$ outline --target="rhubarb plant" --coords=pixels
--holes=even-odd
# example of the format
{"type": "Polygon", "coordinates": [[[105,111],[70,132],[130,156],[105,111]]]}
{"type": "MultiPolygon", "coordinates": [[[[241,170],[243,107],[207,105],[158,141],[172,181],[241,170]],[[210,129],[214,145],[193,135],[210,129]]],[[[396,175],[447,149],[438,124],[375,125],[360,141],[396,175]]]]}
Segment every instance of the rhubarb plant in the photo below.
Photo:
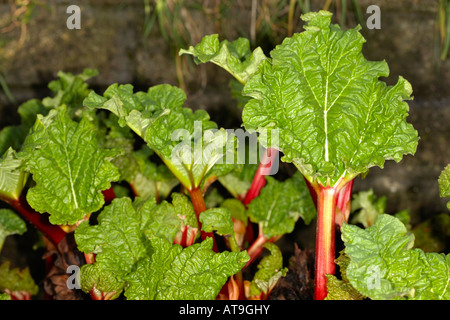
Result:
{"type": "MultiPolygon", "coordinates": [[[[304,15],[303,19],[307,22],[305,31],[286,39],[271,52],[271,60],[264,61],[257,72],[244,86],[243,93],[252,97],[243,109],[243,123],[247,129],[276,129],[279,133],[279,149],[283,154],[282,161],[293,163],[313,187],[317,196],[317,217],[315,283],[315,299],[322,299],[327,295],[325,274],[335,274],[334,234],[335,230],[335,207],[338,193],[357,176],[365,173],[373,166],[383,167],[386,159],[399,162],[404,154],[415,154],[418,138],[416,130],[405,120],[408,114],[408,105],[404,100],[411,99],[412,87],[402,76],[394,86],[387,85],[378,78],[388,76],[389,70],[386,62],[369,62],[362,56],[361,49],[365,40],[359,32],[359,27],[345,31],[331,24],[331,13],[322,11],[304,15]]],[[[268,143],[260,138],[262,145],[268,143]]]]}
{"type": "MultiPolygon", "coordinates": [[[[78,76],[62,72],[49,86],[53,95],[42,100],[33,99],[18,107],[21,124],[4,128],[0,133],[0,198],[9,208],[0,210],[0,245],[7,235],[24,233],[23,223],[11,210],[20,214],[39,229],[57,247],[65,247],[72,235],[81,261],[79,283],[81,290],[94,299],[268,299],[276,284],[289,271],[283,266],[282,252],[275,242],[295,229],[297,223],[310,224],[316,217],[315,299],[448,299],[448,256],[414,248],[414,230],[400,220],[406,214],[386,215],[386,198],[376,198],[371,190],[355,195],[350,206],[353,181],[374,166],[383,167],[386,160],[400,161],[404,155],[415,153],[418,140],[417,132],[406,120],[413,88],[402,76],[393,86],[379,80],[390,75],[386,61],[368,62],[360,52],[365,41],[357,28],[346,30],[332,24],[329,11],[304,14],[305,30],[286,39],[266,56],[259,47],[252,51],[248,40],[220,41],[218,35],[205,36],[199,44],[179,52],[193,56],[196,63],[213,63],[227,70],[234,79],[232,95],[238,98],[242,107],[242,123],[247,132],[257,136],[264,154],[258,163],[238,162],[239,135],[218,126],[205,110],[197,110],[185,105],[188,96],[178,87],[161,83],[138,93],[131,84],[112,84],[102,93],[91,91],[86,81],[98,73],[88,69],[78,76]],[[280,155],[281,161],[291,164],[297,172],[281,179],[272,175],[280,155]],[[335,261],[335,229],[340,229],[345,248],[335,261]],[[334,276],[336,263],[342,279],[334,276]]],[[[8,282],[0,298],[27,298],[37,290],[31,285],[23,290],[8,282]]],[[[439,177],[440,196],[449,197],[449,167],[439,177]]]]}
{"type": "Polygon", "coordinates": [[[242,120],[246,130],[255,130],[260,133],[259,140],[264,147],[277,150],[283,153],[282,161],[294,164],[308,182],[317,206],[317,216],[315,290],[315,299],[323,299],[326,295],[326,274],[334,274],[335,269],[334,234],[336,220],[340,225],[348,219],[352,181],[359,175],[366,174],[371,166],[383,167],[385,160],[400,161],[405,154],[415,154],[418,139],[417,132],[406,120],[409,108],[405,100],[411,99],[412,86],[401,76],[395,85],[389,86],[378,78],[390,75],[386,61],[372,62],[366,60],[361,51],[365,38],[359,33],[360,27],[343,31],[339,26],[331,24],[331,13],[322,11],[304,14],[301,18],[306,22],[305,31],[287,38],[270,53],[270,57],[260,59],[257,68],[248,68],[249,77],[239,78],[237,72],[247,65],[256,54],[238,55],[235,42],[218,42],[217,37],[211,36],[205,39],[197,46],[181,52],[194,55],[196,60],[201,62],[210,61],[224,67],[243,84],[242,94],[250,98],[243,108],[242,120]],[[278,139],[273,139],[271,132],[277,131],[278,139]],[[234,63],[237,57],[241,57],[242,64],[234,63]],[[340,209],[336,218],[336,205],[340,209]],[[228,53],[229,60],[222,58],[228,53]],[[238,65],[235,70],[229,67],[238,65]]]}

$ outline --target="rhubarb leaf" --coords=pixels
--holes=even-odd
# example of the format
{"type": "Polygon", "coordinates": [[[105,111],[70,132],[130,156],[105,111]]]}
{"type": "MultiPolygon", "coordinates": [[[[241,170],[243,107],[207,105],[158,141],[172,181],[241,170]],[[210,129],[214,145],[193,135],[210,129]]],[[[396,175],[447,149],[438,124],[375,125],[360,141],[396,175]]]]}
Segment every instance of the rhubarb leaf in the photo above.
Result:
{"type": "Polygon", "coordinates": [[[199,44],[194,47],[190,46],[187,50],[181,49],[179,54],[190,54],[194,56],[194,60],[197,64],[211,62],[223,68],[236,78],[241,83],[246,83],[249,78],[257,71],[259,64],[267,58],[260,47],[257,48],[252,52],[250,48],[250,43],[248,39],[242,38],[238,38],[237,40],[230,42],[226,40],[219,41],[219,36],[215,34],[204,36],[199,44]]]}
{"type": "Polygon", "coordinates": [[[294,176],[282,182],[278,181],[274,177],[266,176],[267,184],[261,191],[260,196],[254,199],[248,206],[248,216],[252,222],[258,223],[262,226],[264,235],[268,238],[292,232],[299,217],[302,218],[305,224],[309,224],[316,214],[315,206],[312,200],[305,182],[300,173],[296,173],[294,176]]]}
{"type": "Polygon", "coordinates": [[[29,174],[22,169],[23,160],[18,157],[15,151],[10,147],[0,160],[0,199],[6,201],[11,200],[18,200],[26,183],[28,175],[29,174]]]}
{"type": "Polygon", "coordinates": [[[125,283],[122,278],[118,277],[113,273],[108,270],[103,268],[102,264],[93,263],[95,264],[86,264],[81,267],[80,272],[80,287],[85,293],[89,293],[92,289],[100,291],[104,293],[113,293],[110,299],[111,300],[118,298],[123,290],[125,283]]]}
{"type": "Polygon", "coordinates": [[[361,223],[366,228],[372,225],[376,220],[379,215],[385,213],[386,208],[386,204],[387,198],[384,196],[377,198],[372,189],[366,191],[362,191],[354,195],[351,204],[351,211],[353,215],[351,222],[353,224],[361,223]]]}
{"type": "Polygon", "coordinates": [[[15,150],[20,150],[21,147],[28,133],[30,128],[33,126],[37,116],[37,114],[41,114],[45,115],[49,112],[42,104],[40,100],[36,99],[32,99],[23,103],[18,107],[17,111],[20,116],[21,120],[21,124],[14,126],[8,126],[4,128],[0,131],[0,155],[4,154],[10,147],[15,150]]]}
{"type": "Polygon", "coordinates": [[[100,209],[104,203],[103,190],[110,188],[110,183],[119,179],[118,169],[109,161],[119,154],[118,150],[108,150],[99,148],[94,125],[84,118],[78,123],[69,118],[66,108],[63,106],[51,111],[47,117],[38,116],[35,126],[25,142],[26,148],[24,152],[27,170],[33,174],[33,179],[37,184],[27,192],[27,201],[37,211],[43,213],[47,211],[50,215],[50,222],[54,224],[73,224],[82,219],[87,215],[100,209]]]}
{"type": "Polygon", "coordinates": [[[215,231],[222,236],[226,235],[230,235],[234,236],[233,223],[230,211],[226,208],[220,207],[218,208],[214,208],[208,209],[200,213],[199,220],[202,225],[202,230],[206,232],[211,232],[215,231]]]}
{"type": "Polygon", "coordinates": [[[150,88],[147,93],[140,92],[134,93],[131,85],[115,85],[109,87],[105,92],[103,97],[91,92],[89,96],[85,99],[84,104],[89,107],[107,109],[116,115],[121,126],[128,126],[147,143],[147,144],[164,162],[181,184],[189,190],[200,186],[201,182],[214,165],[224,158],[227,153],[226,147],[235,142],[234,138],[223,129],[217,130],[217,125],[211,121],[207,112],[203,110],[192,111],[192,109],[182,107],[186,97],[181,89],[168,85],[159,85],[150,88]]]}
{"type": "Polygon", "coordinates": [[[285,276],[288,270],[287,268],[283,268],[283,259],[282,254],[278,246],[273,243],[268,242],[264,244],[264,247],[270,251],[270,254],[262,258],[257,267],[258,269],[255,274],[250,286],[250,296],[259,297],[263,293],[267,295],[271,292],[280,278],[285,276]]]}
{"type": "Polygon", "coordinates": [[[414,242],[414,235],[407,232],[405,225],[398,219],[390,215],[382,214],[378,218],[375,224],[365,230],[353,225],[344,224],[342,228],[342,238],[345,244],[345,252],[351,260],[346,270],[346,275],[352,286],[364,295],[372,299],[403,299],[426,300],[450,300],[450,289],[448,285],[450,281],[450,255],[434,253],[425,253],[420,249],[413,248],[414,242]]]}
{"type": "Polygon", "coordinates": [[[66,105],[68,109],[70,116],[73,117],[77,111],[79,109],[83,107],[83,101],[91,91],[88,87],[87,80],[98,75],[98,71],[93,69],[84,69],[83,73],[76,75],[60,71],[58,73],[58,79],[51,81],[48,86],[50,90],[54,93],[54,97],[47,97],[42,100],[42,104],[49,109],[55,109],[62,105],[66,105]]]}
{"type": "Polygon", "coordinates": [[[172,244],[166,240],[159,238],[153,237],[149,239],[154,253],[148,258],[140,260],[135,269],[127,278],[128,285],[125,293],[126,299],[137,300],[210,300],[215,299],[220,290],[230,276],[238,272],[245,264],[249,258],[246,252],[235,253],[226,251],[216,254],[212,249],[212,239],[208,238],[202,242],[183,249],[180,245],[172,244]]]}
{"type": "Polygon", "coordinates": [[[139,92],[133,93],[133,86],[129,84],[123,85],[113,84],[107,88],[102,97],[94,92],[90,93],[83,103],[88,107],[92,109],[107,109],[119,118],[118,122],[122,127],[128,125],[139,137],[144,138],[146,129],[150,124],[158,115],[166,113],[173,109],[180,109],[186,99],[184,92],[179,88],[165,84],[151,87],[147,92],[139,92]]]}
{"type": "Polygon", "coordinates": [[[149,160],[149,158],[154,152],[145,145],[141,150],[132,152],[132,156],[137,161],[138,170],[134,177],[129,181],[133,188],[133,191],[138,195],[143,198],[155,197],[158,201],[167,198],[171,191],[179,182],[169,169],[163,164],[157,164],[149,160]]]}
{"type": "Polygon", "coordinates": [[[149,126],[144,139],[149,147],[153,149],[161,158],[184,187],[190,190],[194,188],[199,187],[204,178],[214,165],[220,161],[225,162],[223,159],[226,154],[226,148],[230,142],[234,142],[232,135],[223,129],[217,130],[217,125],[209,119],[209,115],[203,110],[198,110],[194,112],[188,108],[182,108],[181,110],[172,112],[162,115],[153,121],[152,125],[149,126]]]}
{"type": "MultiPolygon", "coordinates": [[[[147,236],[157,236],[165,239],[172,243],[176,238],[181,236],[183,229],[187,227],[196,230],[198,229],[198,223],[193,206],[187,197],[179,193],[172,193],[172,204],[164,200],[159,205],[148,208],[143,207],[143,210],[149,211],[142,214],[143,218],[141,222],[141,228],[147,236]]],[[[149,200],[145,203],[148,204],[149,200]]]]}
{"type": "MultiPolygon", "coordinates": [[[[450,165],[448,165],[441,173],[438,180],[439,188],[441,197],[450,197],[450,165]]],[[[450,211],[450,201],[448,202],[447,203],[447,207],[450,211]]]]}
{"type": "Polygon", "coordinates": [[[153,197],[146,200],[138,198],[133,202],[127,197],[114,199],[110,205],[106,206],[98,216],[96,225],[90,225],[88,221],[83,221],[75,231],[75,237],[79,250],[85,253],[96,253],[96,259],[95,266],[86,271],[86,275],[81,277],[82,286],[87,293],[94,285],[100,290],[107,288],[107,292],[115,292],[124,286],[126,276],[133,271],[138,261],[149,256],[153,250],[148,239],[159,235],[171,244],[187,225],[192,229],[198,228],[194,210],[190,201],[183,194],[173,193],[172,198],[172,204],[165,201],[158,205],[153,197]]]}
{"type": "Polygon", "coordinates": [[[9,209],[0,209],[0,253],[2,249],[6,236],[17,234],[22,235],[27,229],[25,222],[13,211],[9,209]]]}
{"type": "Polygon", "coordinates": [[[328,293],[325,300],[363,300],[365,297],[359,292],[350,284],[346,274],[347,267],[350,262],[350,258],[345,254],[344,249],[340,254],[340,255],[335,261],[339,268],[339,272],[342,279],[338,279],[335,275],[326,275],[327,279],[327,289],[328,293]]]}
{"type": "Polygon", "coordinates": [[[279,142],[270,144],[264,135],[259,138],[264,147],[273,146],[284,153],[283,161],[294,163],[310,182],[324,186],[341,186],[359,174],[364,173],[371,167],[376,166],[383,167],[385,160],[392,159],[399,162],[404,154],[415,154],[418,139],[417,131],[405,121],[409,108],[405,100],[409,99],[412,92],[411,84],[401,76],[395,86],[388,86],[378,78],[388,76],[389,70],[386,61],[372,62],[366,60],[360,51],[365,40],[359,32],[360,27],[343,31],[339,26],[330,24],[332,14],[326,11],[316,13],[312,12],[301,16],[307,23],[306,30],[286,39],[271,52],[272,61],[266,60],[262,62],[257,73],[248,80],[242,93],[253,98],[245,106],[243,112],[243,122],[247,130],[254,129],[262,133],[272,130],[278,130],[279,142]]]}
{"type": "Polygon", "coordinates": [[[149,219],[143,215],[151,213],[148,206],[153,207],[157,204],[149,201],[147,206],[141,205],[141,210],[136,210],[130,198],[122,198],[118,199],[114,199],[111,204],[104,208],[97,218],[98,225],[89,225],[89,221],[83,221],[75,231],[75,238],[79,251],[86,253],[96,253],[96,262],[103,267],[103,269],[109,270],[117,276],[122,276],[130,272],[133,266],[139,259],[147,254],[147,244],[140,225],[149,219]]]}

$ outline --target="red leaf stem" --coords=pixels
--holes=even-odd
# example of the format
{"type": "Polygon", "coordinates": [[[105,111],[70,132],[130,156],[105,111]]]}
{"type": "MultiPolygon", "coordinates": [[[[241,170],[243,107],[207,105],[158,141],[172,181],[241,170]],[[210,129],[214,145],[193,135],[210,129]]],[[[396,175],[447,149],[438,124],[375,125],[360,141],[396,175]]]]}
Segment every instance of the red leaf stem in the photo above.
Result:
{"type": "Polygon", "coordinates": [[[58,225],[54,225],[49,222],[49,214],[45,213],[42,214],[37,212],[29,206],[24,195],[22,195],[19,199],[15,200],[11,200],[7,202],[13,207],[13,209],[23,216],[24,218],[32,224],[46,236],[56,245],[67,235],[58,225]]]}

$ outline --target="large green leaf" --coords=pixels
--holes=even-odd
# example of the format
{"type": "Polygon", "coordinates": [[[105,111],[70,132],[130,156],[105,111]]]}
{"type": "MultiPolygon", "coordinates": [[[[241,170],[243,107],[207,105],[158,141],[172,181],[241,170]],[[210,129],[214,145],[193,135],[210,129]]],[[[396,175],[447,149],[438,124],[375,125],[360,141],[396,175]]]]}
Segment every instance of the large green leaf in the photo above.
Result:
{"type": "Polygon", "coordinates": [[[398,219],[390,215],[381,214],[374,225],[366,229],[362,229],[354,225],[343,224],[342,235],[345,245],[345,252],[351,260],[346,269],[346,275],[351,285],[364,295],[372,299],[403,299],[426,300],[450,300],[450,255],[434,253],[425,253],[420,249],[413,249],[414,241],[414,235],[407,232],[405,225],[398,219]]]}
{"type": "MultiPolygon", "coordinates": [[[[368,170],[372,166],[383,167],[385,159],[400,161],[403,155],[415,153],[418,139],[417,133],[412,126],[405,121],[408,114],[408,105],[404,100],[411,99],[412,87],[402,76],[394,86],[388,86],[378,78],[388,76],[389,70],[385,61],[377,62],[367,61],[361,53],[362,46],[365,41],[359,32],[359,27],[343,31],[336,25],[331,25],[331,13],[324,11],[316,13],[309,13],[301,16],[307,23],[306,30],[286,39],[271,52],[272,61],[266,60],[261,64],[258,72],[248,80],[242,93],[253,98],[244,106],[243,121],[246,129],[254,129],[262,133],[270,129],[277,129],[279,139],[277,148],[284,153],[283,161],[294,163],[307,179],[314,183],[318,182],[324,186],[337,186],[368,170]]],[[[266,148],[269,143],[263,136],[259,139],[266,148]]]]}
{"type": "Polygon", "coordinates": [[[26,167],[33,175],[33,179],[37,184],[27,192],[27,199],[30,205],[37,211],[43,213],[47,211],[50,215],[50,222],[54,224],[73,224],[82,219],[88,214],[96,211],[101,208],[104,203],[104,198],[101,191],[108,189],[111,183],[119,179],[118,169],[110,163],[111,159],[120,153],[116,150],[108,150],[99,148],[94,125],[84,118],[78,123],[69,118],[66,108],[63,106],[51,111],[47,117],[39,116],[35,125],[24,143],[24,148],[21,154],[26,160],[26,167]]]}
{"type": "Polygon", "coordinates": [[[154,237],[150,239],[153,251],[151,257],[140,260],[134,272],[127,277],[128,285],[124,295],[129,299],[136,300],[209,300],[215,299],[220,290],[230,276],[238,272],[245,264],[249,257],[245,250],[238,253],[225,251],[220,253],[215,253],[212,249],[212,239],[208,238],[199,244],[195,244],[183,249],[181,246],[172,244],[166,240],[154,237]]]}
{"type": "MultiPolygon", "coordinates": [[[[147,93],[140,92],[134,93],[131,85],[115,85],[109,87],[102,96],[92,93],[85,99],[84,104],[91,108],[107,109],[116,115],[121,126],[128,126],[147,143],[150,148],[160,157],[180,182],[189,190],[199,187],[201,183],[210,170],[226,156],[230,144],[234,145],[234,136],[223,129],[217,130],[217,125],[211,121],[207,112],[203,110],[194,111],[189,108],[182,107],[186,97],[181,89],[168,85],[158,85],[150,88],[147,93]]],[[[230,152],[234,152],[233,147],[230,152]]]]}

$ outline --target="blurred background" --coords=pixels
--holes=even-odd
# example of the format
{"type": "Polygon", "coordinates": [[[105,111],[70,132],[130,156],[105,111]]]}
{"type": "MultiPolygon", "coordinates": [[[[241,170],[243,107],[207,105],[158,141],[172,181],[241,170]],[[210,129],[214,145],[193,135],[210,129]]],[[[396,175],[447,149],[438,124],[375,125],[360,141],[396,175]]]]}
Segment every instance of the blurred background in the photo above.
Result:
{"type": "Polygon", "coordinates": [[[241,109],[231,95],[229,85],[231,76],[213,64],[195,65],[191,56],[178,56],[179,49],[197,44],[205,34],[219,33],[221,39],[234,40],[239,37],[249,38],[253,47],[261,46],[267,54],[288,35],[302,31],[301,13],[326,9],[334,13],[334,22],[347,29],[360,24],[367,42],[362,50],[368,60],[386,60],[392,73],[385,81],[390,84],[395,83],[400,74],[412,83],[414,100],[410,102],[410,115],[408,119],[419,132],[421,138],[415,157],[407,156],[398,164],[388,160],[383,170],[374,167],[365,179],[358,178],[354,185],[355,191],[372,188],[377,196],[386,196],[388,213],[409,209],[413,223],[446,211],[446,199],[440,198],[437,181],[439,174],[450,161],[450,0],[178,0],[0,0],[0,128],[18,123],[17,108],[22,102],[32,98],[43,98],[52,94],[46,85],[56,77],[59,70],[79,74],[85,67],[99,70],[99,75],[89,81],[93,89],[100,93],[112,83],[132,83],[136,90],[144,90],[153,85],[167,83],[182,87],[188,95],[187,107],[207,109],[212,119],[225,128],[233,128],[241,125],[241,109]],[[81,29],[69,30],[65,24],[70,15],[66,11],[71,4],[81,8],[81,29]],[[381,29],[367,29],[366,22],[370,15],[366,10],[373,3],[381,8],[381,29]]]}

